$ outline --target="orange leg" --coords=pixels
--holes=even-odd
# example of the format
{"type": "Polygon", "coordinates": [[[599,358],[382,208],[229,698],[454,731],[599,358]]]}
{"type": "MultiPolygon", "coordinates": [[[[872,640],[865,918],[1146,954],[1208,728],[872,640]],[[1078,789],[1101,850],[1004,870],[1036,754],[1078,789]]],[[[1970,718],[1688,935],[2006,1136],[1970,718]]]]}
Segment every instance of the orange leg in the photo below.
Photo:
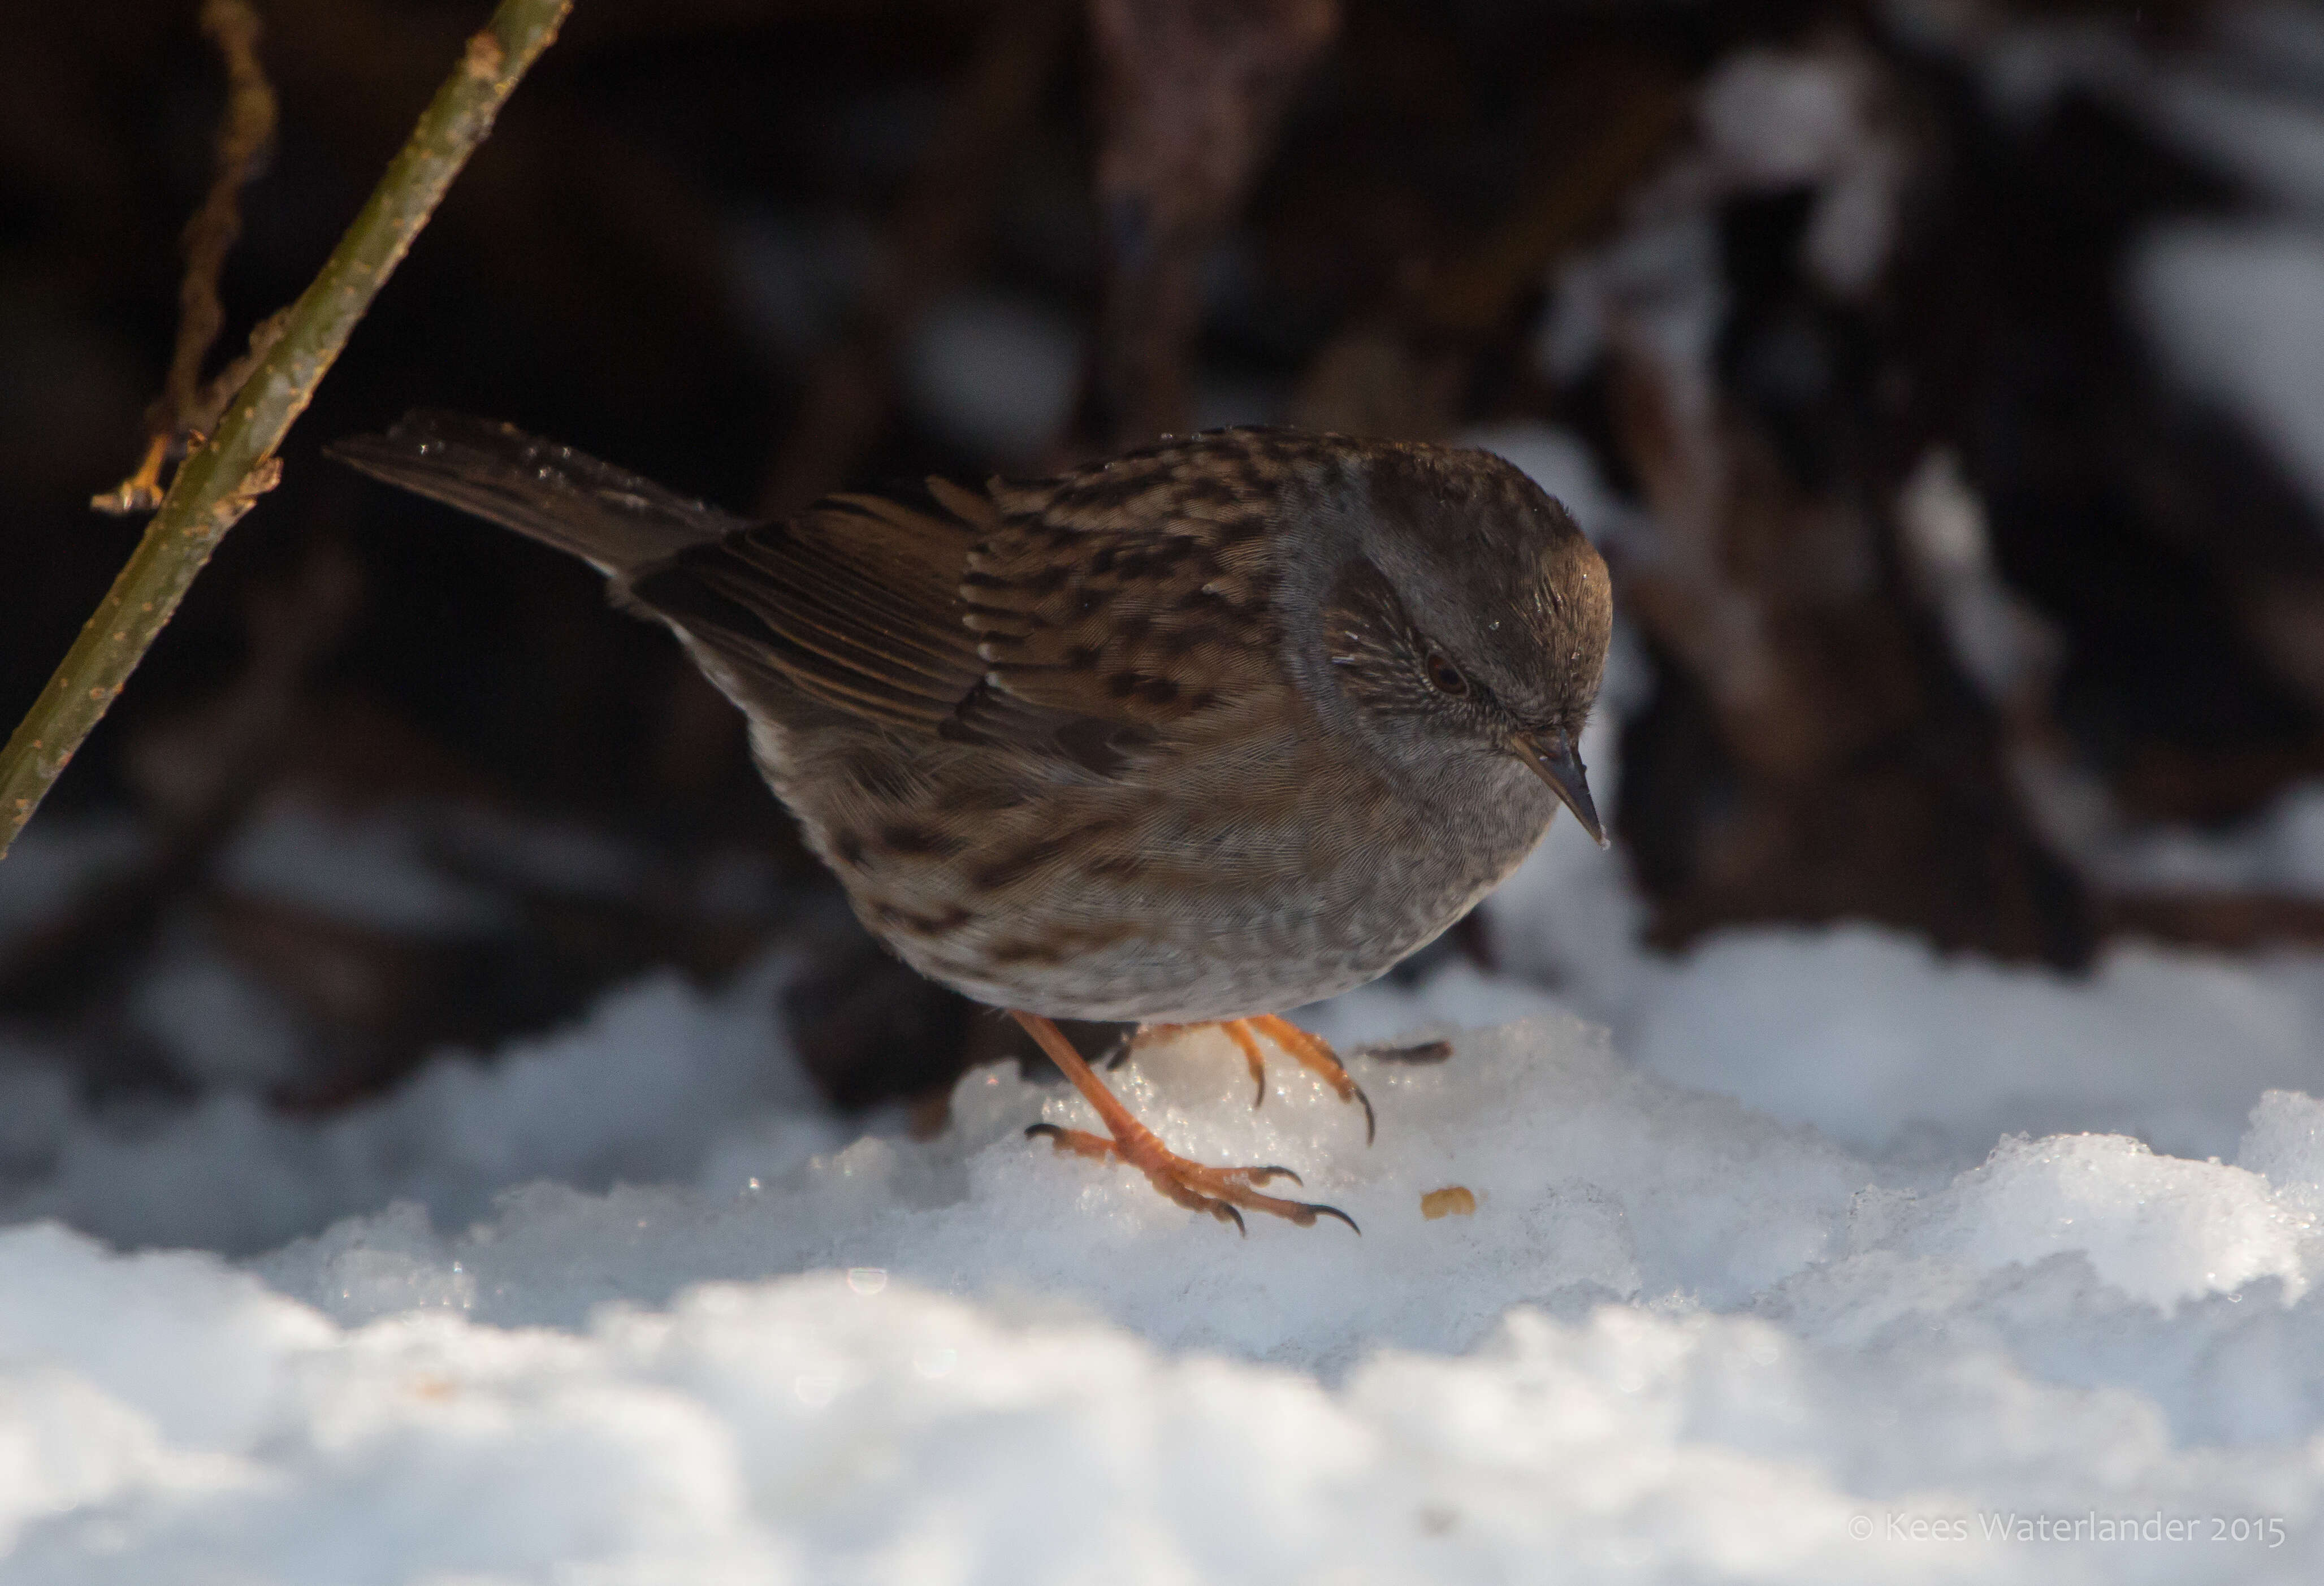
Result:
{"type": "Polygon", "coordinates": [[[1255,1110],[1262,1104],[1267,1092],[1264,1057],[1248,1020],[1222,1021],[1218,1028],[1222,1028],[1242,1052],[1255,1087],[1253,1106],[1255,1110]]]}
{"type": "MultiPolygon", "coordinates": [[[[1371,1103],[1327,1043],[1278,1016],[1266,1015],[1216,1022],[1243,1053],[1256,1088],[1254,1109],[1263,1102],[1266,1093],[1264,1060],[1258,1037],[1262,1037],[1303,1065],[1321,1074],[1343,1102],[1360,1102],[1366,1115],[1368,1145],[1376,1137],[1376,1119],[1371,1103]]],[[[1132,1037],[1125,1051],[1192,1029],[1205,1028],[1200,1025],[1163,1024],[1141,1027],[1132,1037]]]]}
{"type": "Polygon", "coordinates": [[[1146,1024],[1137,1027],[1117,1047],[1107,1067],[1118,1067],[1141,1047],[1170,1040],[1183,1033],[1213,1027],[1225,1031],[1243,1053],[1255,1087],[1254,1110],[1263,1103],[1266,1093],[1264,1056],[1245,1019],[1192,1024],[1165,1023],[1146,1024]]]}
{"type": "Polygon", "coordinates": [[[1281,1216],[1302,1227],[1312,1226],[1319,1215],[1338,1218],[1360,1233],[1353,1220],[1336,1208],[1266,1195],[1256,1187],[1279,1177],[1299,1184],[1298,1175],[1285,1167],[1212,1167],[1173,1154],[1108,1091],[1049,1019],[1012,1010],[1012,1015],[1095,1110],[1111,1138],[1044,1123],[1028,1127],[1028,1135],[1050,1137],[1058,1149],[1101,1159],[1116,1158],[1139,1169],[1168,1198],[1189,1210],[1204,1212],[1247,1232],[1239,1207],[1281,1216]]]}
{"type": "Polygon", "coordinates": [[[1352,1102],[1361,1104],[1367,1120],[1367,1142],[1371,1144],[1376,1135],[1376,1116],[1368,1096],[1347,1072],[1342,1060],[1327,1043],[1278,1016],[1268,1015],[1253,1018],[1249,1022],[1304,1066],[1322,1075],[1344,1102],[1352,1102]]]}

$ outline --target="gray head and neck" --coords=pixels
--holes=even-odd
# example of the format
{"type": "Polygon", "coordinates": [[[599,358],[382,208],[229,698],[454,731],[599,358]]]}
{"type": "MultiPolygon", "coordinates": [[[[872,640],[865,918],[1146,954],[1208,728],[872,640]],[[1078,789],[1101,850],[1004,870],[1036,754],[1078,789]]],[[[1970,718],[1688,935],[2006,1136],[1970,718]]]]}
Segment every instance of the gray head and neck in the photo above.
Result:
{"type": "Polygon", "coordinates": [[[1505,459],[1468,448],[1381,444],[1320,503],[1309,531],[1327,538],[1334,554],[1296,560],[1285,576],[1310,586],[1286,592],[1285,610],[1301,614],[1286,632],[1287,658],[1322,711],[1370,748],[1376,765],[1415,801],[1452,821],[1510,828],[1493,836],[1530,848],[1562,802],[1601,844],[1603,834],[1577,752],[1578,740],[1599,687],[1611,629],[1610,583],[1605,565],[1563,507],[1505,459]]]}

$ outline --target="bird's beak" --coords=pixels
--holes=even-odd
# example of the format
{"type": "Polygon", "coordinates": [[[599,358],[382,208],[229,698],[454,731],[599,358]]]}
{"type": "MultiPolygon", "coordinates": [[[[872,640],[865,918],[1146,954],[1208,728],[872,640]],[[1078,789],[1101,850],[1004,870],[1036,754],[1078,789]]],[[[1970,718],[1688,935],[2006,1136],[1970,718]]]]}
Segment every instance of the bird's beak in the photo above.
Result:
{"type": "Polygon", "coordinates": [[[1572,738],[1562,733],[1545,733],[1537,736],[1520,734],[1511,741],[1516,752],[1550,788],[1601,849],[1609,846],[1587,783],[1585,770],[1572,738]]]}

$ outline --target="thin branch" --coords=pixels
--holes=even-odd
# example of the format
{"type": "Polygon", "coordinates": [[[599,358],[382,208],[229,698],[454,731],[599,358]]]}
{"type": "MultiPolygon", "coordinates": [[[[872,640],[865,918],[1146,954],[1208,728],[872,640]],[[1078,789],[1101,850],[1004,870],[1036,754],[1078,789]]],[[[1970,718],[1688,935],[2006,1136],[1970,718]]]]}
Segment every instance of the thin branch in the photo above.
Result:
{"type": "Polygon", "coordinates": [[[277,120],[276,98],[257,56],[262,24],[246,0],[204,0],[199,24],[218,46],[228,77],[228,100],[217,141],[214,182],[184,232],[187,263],[180,291],[180,318],[173,356],[162,392],[146,413],[148,447],[136,472],[112,491],[91,500],[93,509],[115,515],[153,512],[162,501],[161,472],[167,458],[180,452],[191,432],[207,427],[198,386],[201,368],[224,322],[217,288],[226,257],[241,231],[240,196],[272,141],[277,120]]]}
{"type": "Polygon", "coordinates": [[[437,93],[372,196],[314,281],[287,313],[279,334],[225,410],[214,433],[188,456],[138,547],[34,705],[0,753],[0,858],[121,688],[226,532],[280,476],[276,450],[362,316],[473,151],[488,134],[501,106],[568,14],[572,0],[503,0],[487,26],[469,39],[462,61],[437,93]]]}

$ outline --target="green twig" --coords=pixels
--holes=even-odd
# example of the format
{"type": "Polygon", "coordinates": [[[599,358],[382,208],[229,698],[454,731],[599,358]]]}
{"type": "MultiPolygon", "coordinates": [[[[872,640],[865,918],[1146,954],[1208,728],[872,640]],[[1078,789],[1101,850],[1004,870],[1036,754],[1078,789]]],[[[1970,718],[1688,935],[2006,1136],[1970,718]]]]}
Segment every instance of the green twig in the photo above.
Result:
{"type": "Polygon", "coordinates": [[[226,409],[214,434],[187,456],[138,548],[0,756],[0,858],[121,688],[226,532],[280,476],[276,450],[374,297],[406,251],[523,74],[555,36],[573,0],[502,0],[488,25],[468,40],[462,62],[438,92],[374,191],[316,279],[281,318],[279,332],[226,409]]]}

